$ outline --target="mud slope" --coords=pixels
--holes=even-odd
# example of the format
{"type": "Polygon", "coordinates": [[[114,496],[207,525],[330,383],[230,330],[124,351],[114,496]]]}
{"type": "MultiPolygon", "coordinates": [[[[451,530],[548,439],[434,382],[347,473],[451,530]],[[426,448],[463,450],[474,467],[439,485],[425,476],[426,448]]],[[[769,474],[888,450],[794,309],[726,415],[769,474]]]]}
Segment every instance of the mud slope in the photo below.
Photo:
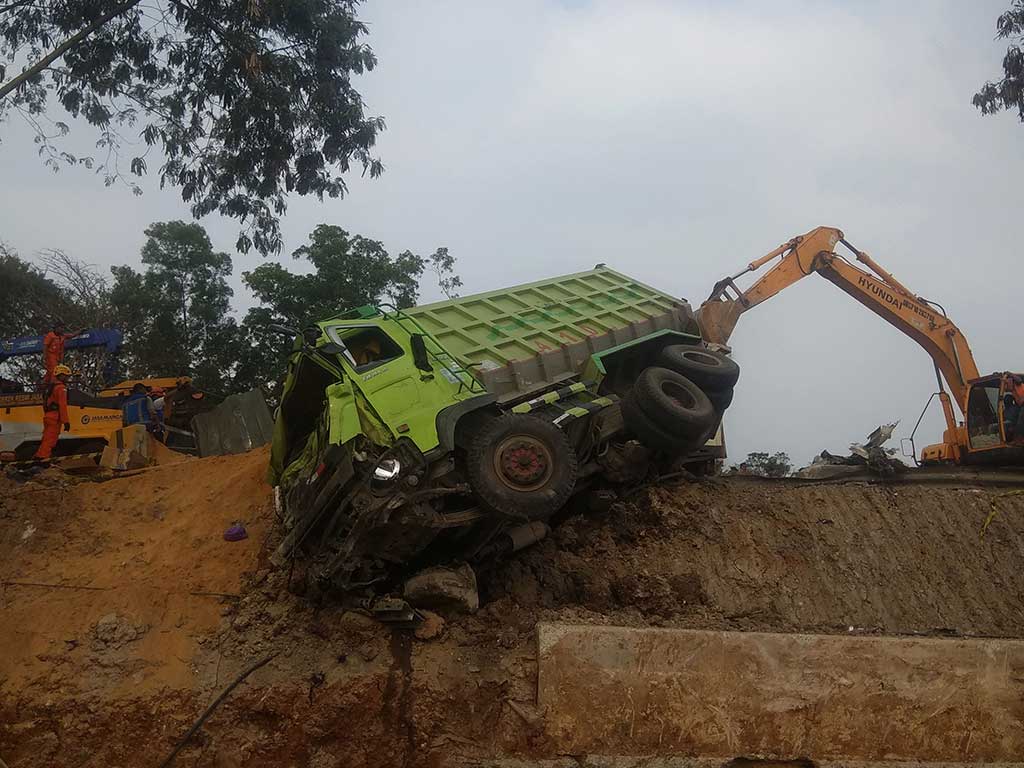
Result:
{"type": "Polygon", "coordinates": [[[525,606],[542,610],[575,606],[588,620],[717,628],[828,632],[943,633],[1024,637],[1024,614],[1017,609],[1024,595],[1020,563],[1024,561],[1024,497],[1012,491],[915,487],[895,489],[861,484],[805,486],[737,479],[698,486],[650,490],[639,503],[616,505],[605,519],[574,518],[558,529],[552,539],[499,569],[489,581],[490,598],[505,596],[525,606]]]}
{"type": "Polygon", "coordinates": [[[0,595],[0,756],[12,766],[156,766],[206,705],[246,666],[274,652],[276,657],[241,686],[179,758],[179,766],[305,766],[438,765],[499,755],[552,758],[560,753],[535,708],[534,625],[539,618],[614,624],[829,632],[1024,636],[1022,497],[998,491],[919,487],[895,490],[861,485],[802,487],[737,480],[645,491],[599,515],[569,518],[538,546],[480,576],[486,605],[475,617],[449,617],[439,637],[425,642],[289,592],[288,573],[266,569],[266,555],[275,542],[269,492],[262,480],[266,454],[255,453],[157,468],[131,479],[64,487],[0,484],[0,578],[9,583],[0,595]],[[239,543],[224,542],[220,534],[234,520],[245,521],[251,538],[239,543]],[[32,588],[28,582],[96,589],[32,588]]]}

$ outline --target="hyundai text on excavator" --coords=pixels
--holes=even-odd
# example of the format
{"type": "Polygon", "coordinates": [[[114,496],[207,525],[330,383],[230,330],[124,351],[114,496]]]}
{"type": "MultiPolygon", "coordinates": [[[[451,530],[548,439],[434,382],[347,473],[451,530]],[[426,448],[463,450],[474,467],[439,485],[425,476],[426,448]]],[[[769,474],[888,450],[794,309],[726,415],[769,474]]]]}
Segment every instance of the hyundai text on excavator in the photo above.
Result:
{"type": "MultiPolygon", "coordinates": [[[[1009,443],[1004,417],[1004,396],[1008,393],[1010,373],[997,373],[981,376],[965,336],[947,316],[942,305],[916,295],[866,254],[849,243],[840,229],[822,226],[788,241],[753,262],[738,273],[719,281],[696,314],[705,341],[726,346],[740,316],[811,273],[819,274],[917,342],[929,354],[935,366],[938,388],[924,409],[937,397],[941,404],[947,425],[941,443],[924,447],[919,464],[1024,465],[1024,447],[1009,443]],[[746,274],[755,272],[777,258],[778,262],[746,290],[741,290],[734,281],[746,274]],[[841,243],[866,270],[835,251],[841,243]],[[954,400],[964,420],[958,422],[953,406],[954,400]]],[[[909,440],[916,463],[916,459],[912,434],[909,440]]]]}

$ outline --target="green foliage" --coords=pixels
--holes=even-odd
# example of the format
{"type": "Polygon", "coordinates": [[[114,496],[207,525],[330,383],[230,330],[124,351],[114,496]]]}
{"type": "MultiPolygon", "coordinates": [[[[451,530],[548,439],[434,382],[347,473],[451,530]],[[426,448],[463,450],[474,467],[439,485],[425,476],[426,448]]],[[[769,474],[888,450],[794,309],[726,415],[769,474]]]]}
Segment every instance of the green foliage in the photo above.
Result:
{"type": "Polygon", "coordinates": [[[347,308],[386,301],[400,308],[414,305],[418,297],[418,281],[425,268],[425,260],[407,250],[392,258],[381,242],[350,234],[338,226],[320,224],[309,236],[309,243],[292,252],[294,258],[307,260],[315,270],[308,274],[295,274],[276,263],[262,264],[252,271],[243,273],[243,280],[260,302],[282,321],[300,325],[333,315],[347,308]]]}
{"type": "Polygon", "coordinates": [[[1020,119],[1024,122],[1024,52],[1021,47],[1024,42],[1024,0],[1013,0],[1011,7],[998,17],[996,24],[998,39],[1011,40],[1003,59],[1003,77],[996,82],[987,82],[972,99],[972,103],[981,110],[983,114],[991,114],[1007,109],[1016,109],[1020,119]]]}
{"type": "Polygon", "coordinates": [[[40,333],[48,326],[54,316],[68,308],[56,284],[37,267],[21,259],[15,252],[0,243],[0,284],[4,289],[4,299],[0,303],[0,338],[5,338],[40,333]]]}
{"type": "Polygon", "coordinates": [[[98,169],[108,185],[122,180],[141,193],[132,178],[146,174],[149,147],[159,147],[165,162],[159,169],[160,183],[177,187],[197,218],[215,211],[244,223],[236,245],[243,253],[253,246],[263,254],[281,251],[282,244],[278,220],[285,211],[289,193],[335,198],[347,192],[343,175],[355,166],[375,178],[384,168],[371,152],[384,120],[365,115],[363,99],[353,86],[354,77],[374,68],[377,59],[362,41],[367,29],[356,17],[357,0],[161,0],[153,4],[115,0],[38,0],[0,4],[0,81],[18,63],[43,64],[45,55],[81,32],[97,27],[36,74],[11,78],[12,91],[0,100],[0,118],[6,109],[16,108],[36,129],[39,152],[52,167],[78,163],[93,167],[94,159],[77,157],[57,148],[60,140],[71,128],[46,116],[55,106],[97,128],[98,169]],[[119,164],[120,152],[140,143],[145,149],[119,164]]]}
{"type": "MultiPolygon", "coordinates": [[[[205,230],[200,224],[172,221],[154,223],[145,230],[141,272],[129,266],[112,267],[112,286],[98,272],[57,250],[41,254],[42,270],[0,247],[0,285],[12,286],[13,301],[0,302],[0,338],[47,331],[53,316],[63,316],[69,329],[117,326],[125,335],[121,374],[130,378],[191,375],[202,388],[224,394],[260,387],[272,402],[280,386],[293,340],[268,329],[274,323],[300,328],[358,305],[389,303],[401,308],[414,305],[419,295],[419,280],[429,267],[442,290],[450,295],[462,282],[454,272],[455,260],[444,247],[425,258],[406,250],[393,258],[380,242],[349,233],[337,226],[319,225],[293,255],[313,269],[300,275],[270,261],[242,275],[258,302],[240,325],[231,315],[232,290],[227,282],[233,266],[228,254],[215,251],[205,230]]],[[[23,360],[24,375],[14,377],[27,382],[38,380],[40,360],[23,360]]],[[[88,365],[89,351],[72,367],[98,375],[101,365],[88,365]]]]}
{"type": "MultiPolygon", "coordinates": [[[[5,289],[4,300],[0,302],[0,339],[29,335],[40,335],[50,331],[55,317],[64,320],[68,331],[107,326],[113,322],[114,315],[110,300],[109,286],[104,276],[91,266],[77,261],[60,250],[49,250],[37,255],[38,265],[23,260],[10,249],[0,244],[0,283],[5,289]]],[[[66,360],[76,373],[78,381],[88,387],[96,387],[102,383],[102,373],[106,361],[104,356],[96,351],[80,352],[68,351],[66,360]]],[[[42,378],[41,360],[35,357],[20,357],[4,362],[2,376],[29,385],[37,384],[42,378]]]]}
{"type": "Polygon", "coordinates": [[[789,475],[792,470],[791,460],[785,452],[779,452],[770,455],[765,452],[754,452],[748,454],[747,459],[739,465],[738,470],[742,473],[755,475],[764,477],[779,478],[789,475]]]}
{"type": "Polygon", "coordinates": [[[429,257],[421,257],[408,250],[392,257],[381,242],[352,234],[337,226],[321,224],[309,236],[309,243],[293,251],[293,258],[306,260],[314,268],[311,273],[295,274],[277,263],[266,263],[243,275],[243,280],[261,304],[248,312],[244,321],[250,345],[239,361],[238,382],[263,387],[268,394],[282,376],[291,341],[266,330],[274,322],[300,329],[312,322],[330,317],[348,308],[386,303],[402,308],[414,306],[419,296],[419,280],[428,265],[435,272],[443,291],[446,284],[451,289],[461,285],[461,279],[454,274],[454,260],[445,248],[439,248],[429,257]]]}
{"type": "Polygon", "coordinates": [[[173,221],[153,224],[145,230],[147,240],[142,249],[142,262],[147,268],[142,274],[127,266],[113,267],[115,281],[110,298],[120,318],[126,341],[126,362],[132,376],[193,375],[201,386],[217,392],[230,385],[241,332],[230,313],[231,288],[226,284],[232,265],[227,253],[215,252],[205,230],[199,224],[173,221]]]}
{"type": "Polygon", "coordinates": [[[427,259],[430,267],[437,277],[438,286],[448,299],[458,298],[458,290],[463,285],[460,277],[454,273],[454,258],[449,253],[448,248],[439,248],[427,259]]]}

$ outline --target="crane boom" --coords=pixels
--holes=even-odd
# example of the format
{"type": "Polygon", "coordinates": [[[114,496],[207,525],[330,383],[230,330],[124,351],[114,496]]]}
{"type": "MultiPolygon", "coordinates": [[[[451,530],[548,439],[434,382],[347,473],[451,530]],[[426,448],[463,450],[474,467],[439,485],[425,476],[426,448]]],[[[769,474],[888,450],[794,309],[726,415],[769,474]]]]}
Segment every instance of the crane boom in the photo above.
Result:
{"type": "MultiPolygon", "coordinates": [[[[968,383],[980,375],[966,338],[938,305],[914,294],[867,254],[848,244],[841,230],[829,227],[818,227],[806,234],[792,239],[750,264],[742,271],[717,283],[711,294],[698,310],[697,317],[706,341],[726,344],[741,314],[765,301],[806,276],[816,273],[828,280],[918,343],[930,356],[962,413],[966,413],[968,383]],[[743,275],[757,270],[776,258],[779,262],[746,290],[739,290],[734,281],[743,275]],[[841,242],[866,269],[859,267],[834,250],[841,242]]],[[[950,427],[956,426],[947,402],[943,404],[950,427]]]]}

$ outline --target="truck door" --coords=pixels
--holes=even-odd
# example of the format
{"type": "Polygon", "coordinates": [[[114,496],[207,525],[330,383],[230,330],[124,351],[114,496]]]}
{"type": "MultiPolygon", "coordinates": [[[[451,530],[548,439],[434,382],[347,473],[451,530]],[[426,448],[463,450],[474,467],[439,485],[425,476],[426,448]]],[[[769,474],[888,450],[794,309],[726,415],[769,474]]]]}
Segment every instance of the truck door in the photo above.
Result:
{"type": "Polygon", "coordinates": [[[352,369],[354,381],[359,382],[359,388],[370,401],[376,411],[393,430],[402,423],[402,416],[419,405],[419,388],[412,375],[413,370],[404,349],[379,327],[370,327],[345,338],[345,344],[349,353],[345,361],[352,369]]]}
{"type": "Polygon", "coordinates": [[[378,324],[346,324],[324,328],[328,337],[343,349],[341,357],[352,384],[361,392],[396,437],[408,436],[423,453],[438,446],[436,417],[441,410],[463,398],[474,394],[452,371],[437,361],[427,371],[417,368],[413,353],[410,334],[397,323],[385,320],[378,324]]]}

